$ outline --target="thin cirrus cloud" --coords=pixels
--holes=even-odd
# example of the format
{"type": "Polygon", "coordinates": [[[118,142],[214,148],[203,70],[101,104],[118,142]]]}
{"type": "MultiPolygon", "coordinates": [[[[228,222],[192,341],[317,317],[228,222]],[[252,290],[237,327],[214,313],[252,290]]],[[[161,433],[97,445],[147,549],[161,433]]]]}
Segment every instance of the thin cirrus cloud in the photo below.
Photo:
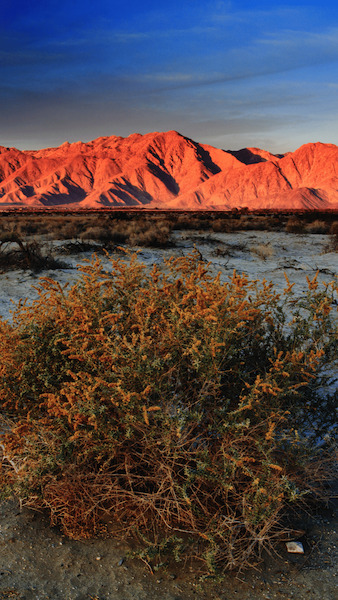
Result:
{"type": "Polygon", "coordinates": [[[192,66],[191,72],[177,71],[170,71],[170,65],[165,66],[169,69],[158,72],[133,74],[120,79],[126,83],[133,81],[145,89],[153,92],[162,91],[183,87],[209,86],[246,79],[253,79],[257,77],[295,71],[301,68],[317,65],[328,64],[332,62],[338,62],[338,28],[331,28],[321,33],[299,32],[294,36],[294,32],[286,31],[274,36],[254,40],[251,46],[244,48],[229,49],[224,51],[223,56],[217,55],[213,61],[223,66],[223,70],[214,71],[206,70],[201,73],[201,65],[198,71],[192,66]]]}
{"type": "Polygon", "coordinates": [[[102,135],[125,135],[137,131],[176,129],[200,141],[230,147],[268,143],[270,149],[278,151],[280,142],[290,149],[315,137],[324,141],[338,142],[337,112],[338,108],[335,83],[338,57],[338,28],[335,24],[338,13],[333,2],[326,5],[326,16],[316,0],[300,1],[290,6],[259,1],[254,6],[246,1],[231,2],[188,0],[184,3],[174,0],[170,6],[149,0],[142,3],[98,1],[95,5],[87,0],[66,5],[65,0],[32,1],[33,12],[22,2],[23,11],[13,18],[14,5],[21,4],[18,0],[4,0],[4,26],[0,40],[0,144],[27,147],[59,144],[65,140],[88,139],[102,135]]]}
{"type": "MultiPolygon", "coordinates": [[[[148,72],[153,66],[146,63],[142,65],[136,60],[120,79],[125,81],[133,79],[138,85],[142,83],[144,87],[156,83],[187,85],[207,85],[293,70],[309,65],[326,63],[338,60],[338,28],[332,28],[320,33],[308,32],[297,32],[287,31],[255,40],[247,47],[228,48],[214,53],[210,52],[207,59],[203,56],[197,61],[195,57],[186,61],[191,70],[190,72],[169,70],[177,58],[171,54],[169,62],[161,61],[162,71],[148,72]],[[208,69],[211,62],[219,67],[217,71],[208,69]]],[[[103,43],[100,35],[89,43],[87,39],[77,40],[62,40],[43,48],[31,47],[27,44],[20,48],[15,40],[13,49],[3,40],[7,48],[0,48],[1,71],[5,73],[13,69],[8,81],[15,81],[16,77],[15,68],[24,71],[28,65],[35,67],[39,73],[43,72],[43,83],[53,76],[53,67],[62,72],[59,81],[66,80],[73,77],[74,72],[78,74],[82,80],[88,79],[90,84],[91,66],[94,73],[96,61],[93,55],[96,44],[99,51],[103,43]],[[86,60],[86,69],[83,71],[83,60],[86,60]]],[[[112,75],[120,71],[118,62],[103,61],[99,66],[104,75],[107,70],[112,75]]],[[[120,34],[111,36],[111,46],[122,44],[119,40],[120,34]]],[[[149,34],[131,34],[137,36],[145,36],[148,40],[149,34]]],[[[26,78],[31,77],[35,73],[26,73],[26,78]]]]}

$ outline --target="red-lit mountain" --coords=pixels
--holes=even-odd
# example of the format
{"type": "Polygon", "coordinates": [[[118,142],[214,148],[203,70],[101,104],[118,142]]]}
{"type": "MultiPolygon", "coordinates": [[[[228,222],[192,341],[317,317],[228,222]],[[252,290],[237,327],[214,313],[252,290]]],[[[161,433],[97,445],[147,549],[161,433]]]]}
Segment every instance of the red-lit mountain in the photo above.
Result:
{"type": "Polygon", "coordinates": [[[274,155],[266,151],[255,148],[247,148],[236,151],[224,151],[204,144],[200,144],[174,131],[164,133],[134,134],[126,138],[113,136],[100,138],[88,143],[79,142],[36,151],[21,151],[14,148],[0,147],[0,208],[49,207],[91,208],[136,206],[151,208],[217,209],[222,210],[245,207],[252,209],[268,208],[273,209],[338,209],[338,147],[332,144],[311,143],[284,155],[274,155]]]}

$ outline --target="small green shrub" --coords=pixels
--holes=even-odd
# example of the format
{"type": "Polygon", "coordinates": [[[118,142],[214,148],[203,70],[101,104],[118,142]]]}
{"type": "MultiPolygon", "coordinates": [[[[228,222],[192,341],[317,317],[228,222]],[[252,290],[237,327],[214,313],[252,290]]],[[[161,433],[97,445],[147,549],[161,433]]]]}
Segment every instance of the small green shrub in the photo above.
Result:
{"type": "Polygon", "coordinates": [[[133,534],[148,543],[147,557],[156,548],[171,548],[176,557],[197,556],[204,560],[208,572],[251,564],[255,552],[275,539],[285,507],[315,493],[325,475],[322,453],[305,435],[316,405],[316,422],[328,423],[333,408],[315,395],[315,377],[322,364],[336,358],[335,329],[329,316],[336,287],[333,283],[320,290],[315,277],[309,284],[308,295],[296,302],[290,282],[282,297],[274,292],[272,284],[253,282],[235,272],[226,283],[194,254],[166,261],[162,269],[155,265],[150,272],[134,255],[111,260],[111,271],[105,273],[98,258],[81,268],[82,278],[67,289],[50,279],[41,278],[39,298],[30,305],[20,304],[15,311],[12,324],[0,321],[0,400],[9,430],[2,437],[2,478],[4,490],[10,488],[25,505],[49,509],[52,523],[60,523],[65,533],[76,539],[100,531],[100,522],[108,515],[115,524],[115,535],[133,534]]]}

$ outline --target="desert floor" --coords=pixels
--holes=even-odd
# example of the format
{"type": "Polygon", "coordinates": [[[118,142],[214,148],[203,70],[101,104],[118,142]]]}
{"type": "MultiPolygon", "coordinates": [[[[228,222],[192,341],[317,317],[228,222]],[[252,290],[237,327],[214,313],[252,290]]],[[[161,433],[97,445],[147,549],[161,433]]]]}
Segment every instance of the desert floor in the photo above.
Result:
{"type": "MultiPolygon", "coordinates": [[[[234,269],[240,273],[244,273],[251,279],[272,281],[277,291],[282,292],[286,284],[284,272],[294,284],[293,292],[301,296],[307,289],[306,277],[313,278],[318,270],[318,281],[331,281],[338,273],[338,253],[328,250],[329,236],[322,234],[299,234],[270,231],[245,231],[229,233],[215,233],[183,231],[172,233],[173,246],[165,249],[136,247],[140,261],[150,266],[156,262],[161,263],[163,258],[186,255],[196,247],[199,251],[202,259],[210,263],[215,272],[221,271],[224,280],[231,275],[234,269]]],[[[68,251],[69,242],[44,240],[41,236],[41,243],[46,246],[46,254],[51,254],[64,262],[66,268],[35,273],[30,270],[14,270],[0,273],[0,315],[5,318],[10,318],[10,312],[18,301],[26,298],[30,303],[37,295],[36,287],[40,277],[51,277],[62,284],[74,281],[78,275],[76,267],[86,259],[90,259],[95,249],[95,242],[90,252],[76,252],[77,241],[73,239],[71,253],[68,251]]],[[[109,259],[100,253],[104,268],[109,269],[109,259]]],[[[121,256],[121,252],[112,252],[112,256],[121,256]]]]}

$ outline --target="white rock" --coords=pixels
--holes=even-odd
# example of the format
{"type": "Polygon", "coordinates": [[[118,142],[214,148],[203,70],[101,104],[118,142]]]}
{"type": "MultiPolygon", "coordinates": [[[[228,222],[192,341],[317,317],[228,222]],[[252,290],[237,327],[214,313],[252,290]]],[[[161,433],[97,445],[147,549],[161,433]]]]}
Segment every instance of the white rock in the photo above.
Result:
{"type": "Polygon", "coordinates": [[[304,550],[303,546],[301,542],[291,541],[293,542],[288,542],[286,543],[287,551],[290,553],[295,553],[304,554],[304,550]]]}

